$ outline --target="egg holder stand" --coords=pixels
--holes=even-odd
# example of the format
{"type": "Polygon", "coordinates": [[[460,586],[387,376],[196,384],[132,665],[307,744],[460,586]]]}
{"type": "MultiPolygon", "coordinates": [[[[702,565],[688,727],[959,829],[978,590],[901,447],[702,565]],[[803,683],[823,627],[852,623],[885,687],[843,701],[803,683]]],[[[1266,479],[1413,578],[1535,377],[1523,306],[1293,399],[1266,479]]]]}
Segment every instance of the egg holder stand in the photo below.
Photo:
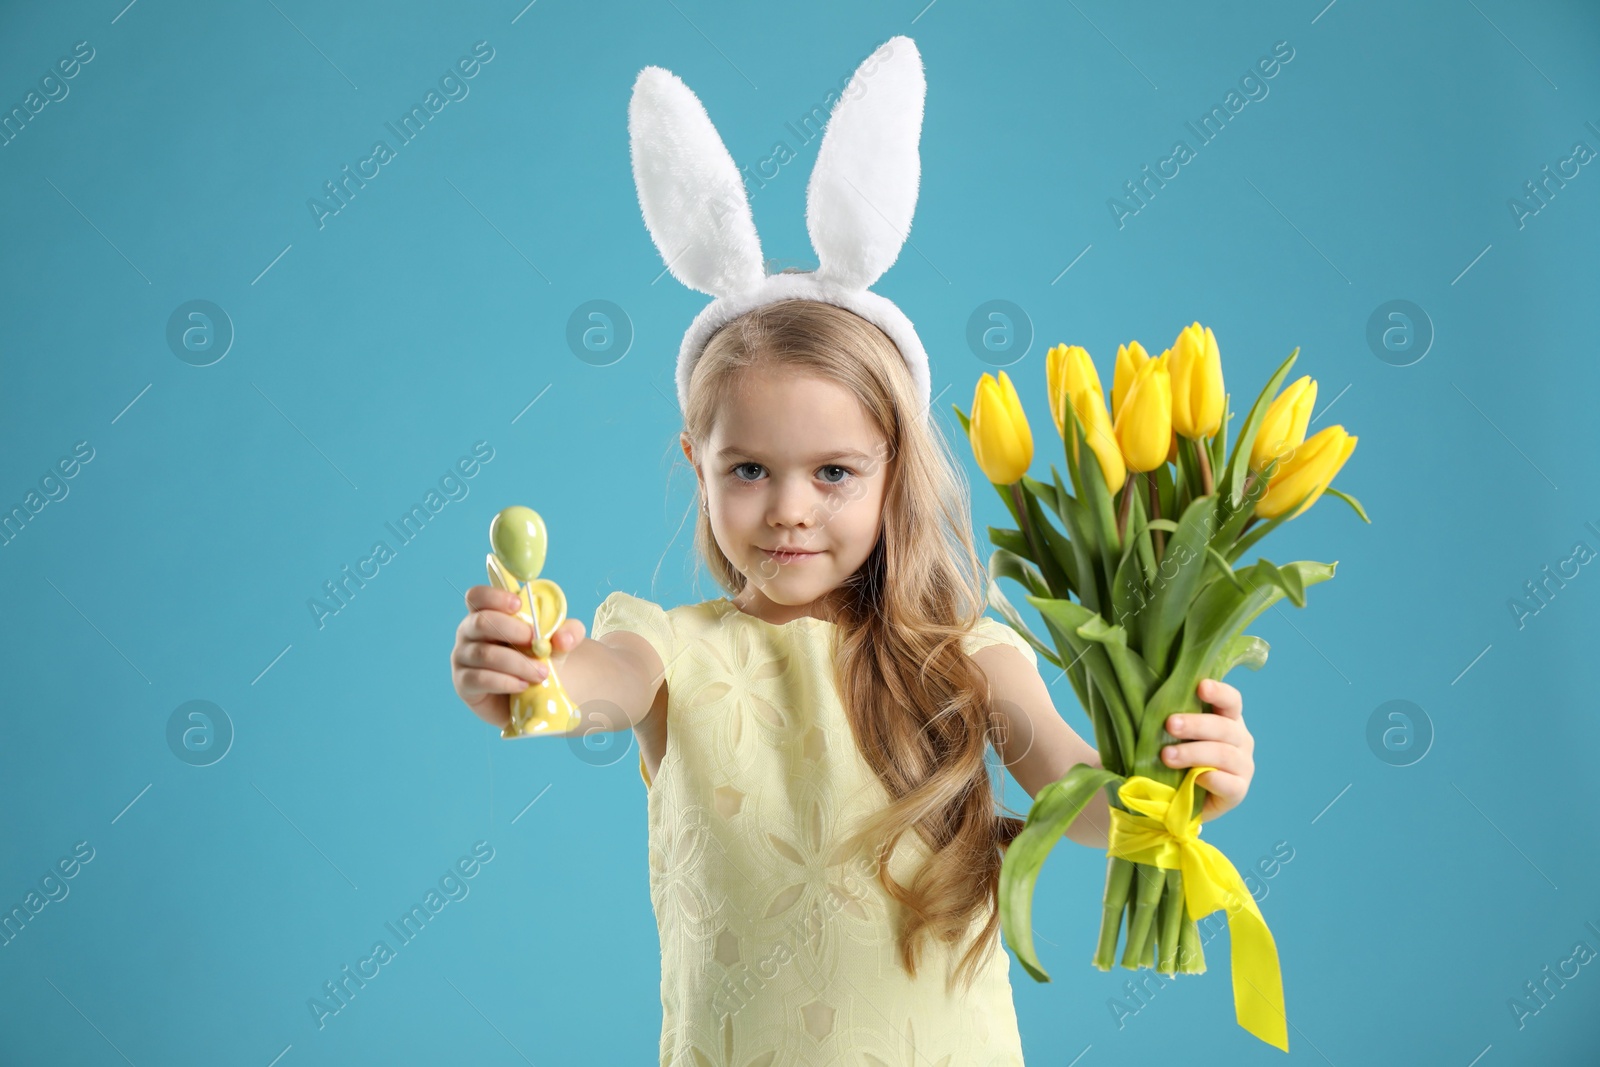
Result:
{"type": "Polygon", "coordinates": [[[523,583],[513,576],[496,554],[492,552],[485,557],[489,581],[495,586],[518,596],[521,602],[514,615],[531,626],[533,637],[530,647],[518,651],[547,664],[546,678],[509,697],[510,719],[502,729],[501,738],[508,739],[566,733],[578,726],[581,715],[563,688],[551,659],[553,648],[548,637],[566,620],[567,606],[564,593],[557,584],[547,579],[536,579],[523,583]]]}

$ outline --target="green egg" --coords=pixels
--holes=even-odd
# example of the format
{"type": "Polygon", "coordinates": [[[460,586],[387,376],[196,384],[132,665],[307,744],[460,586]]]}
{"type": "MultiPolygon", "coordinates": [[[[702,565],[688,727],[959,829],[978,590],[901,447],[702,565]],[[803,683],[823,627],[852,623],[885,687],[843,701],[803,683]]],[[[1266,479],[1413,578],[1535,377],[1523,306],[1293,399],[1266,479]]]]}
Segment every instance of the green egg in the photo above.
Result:
{"type": "Polygon", "coordinates": [[[530,581],[538,576],[545,562],[547,547],[547,537],[545,525],[539,514],[528,507],[518,505],[508,507],[499,512],[491,522],[490,533],[491,548],[510,572],[519,580],[530,581]]]}

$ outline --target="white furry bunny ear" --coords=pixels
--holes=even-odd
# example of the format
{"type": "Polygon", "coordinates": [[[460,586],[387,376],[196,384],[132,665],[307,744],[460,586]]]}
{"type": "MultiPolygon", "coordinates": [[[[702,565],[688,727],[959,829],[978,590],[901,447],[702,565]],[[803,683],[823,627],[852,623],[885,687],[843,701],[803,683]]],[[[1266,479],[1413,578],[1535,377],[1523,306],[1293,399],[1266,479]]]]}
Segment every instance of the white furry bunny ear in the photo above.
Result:
{"type": "Polygon", "coordinates": [[[632,167],[640,205],[649,233],[672,273],[687,287],[718,297],[743,291],[759,283],[765,275],[763,257],[749,202],[737,167],[699,99],[674,73],[651,65],[640,72],[634,84],[628,115],[632,167]]]}
{"type": "Polygon", "coordinates": [[[740,173],[697,97],[671,71],[646,66],[636,79],[629,107],[631,155],[638,198],[650,235],[674,275],[687,286],[715,297],[692,321],[679,346],[675,378],[680,409],[687,411],[694,368],[709,339],[726,323],[758,307],[788,300],[823,302],[846,309],[882,329],[906,360],[922,420],[929,418],[931,383],[928,356],[911,320],[892,301],[868,288],[893,264],[908,236],[920,179],[919,143],[925,91],[922,60],[911,38],[896,35],[860,64],[831,113],[807,189],[807,228],[820,265],[816,271],[786,271],[768,275],[740,173]]]}
{"type": "Polygon", "coordinates": [[[921,56],[910,37],[896,35],[860,64],[832,111],[807,189],[807,226],[813,247],[819,257],[818,279],[856,289],[868,288],[894,263],[907,238],[918,195],[920,175],[919,141],[924,109],[925,81],[921,56]]]}

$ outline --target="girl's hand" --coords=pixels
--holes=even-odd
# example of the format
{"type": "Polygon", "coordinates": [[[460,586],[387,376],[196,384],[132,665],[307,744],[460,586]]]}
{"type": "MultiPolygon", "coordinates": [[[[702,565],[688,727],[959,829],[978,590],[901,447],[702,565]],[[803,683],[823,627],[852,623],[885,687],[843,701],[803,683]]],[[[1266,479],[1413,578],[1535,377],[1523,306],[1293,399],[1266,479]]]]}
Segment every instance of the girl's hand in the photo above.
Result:
{"type": "MultiPolygon", "coordinates": [[[[503,727],[510,721],[509,694],[519,693],[548,676],[548,666],[525,653],[533,640],[532,628],[514,614],[521,604],[517,595],[490,585],[471,586],[465,597],[469,612],[458,626],[451,658],[452,678],[457,695],[479,717],[494,726],[503,727]]],[[[548,637],[555,657],[562,656],[584,641],[585,627],[581,619],[569,618],[548,637]]]]}
{"type": "Polygon", "coordinates": [[[1241,693],[1232,686],[1213,679],[1204,679],[1197,685],[1197,695],[1211,706],[1213,713],[1169,715],[1165,729],[1181,742],[1166,746],[1162,752],[1164,764],[1171,767],[1208,766],[1217,769],[1198,775],[1196,784],[1207,791],[1201,814],[1202,821],[1208,821],[1232,809],[1244,799],[1254,772],[1253,753],[1255,741],[1243,722],[1241,693]]]}

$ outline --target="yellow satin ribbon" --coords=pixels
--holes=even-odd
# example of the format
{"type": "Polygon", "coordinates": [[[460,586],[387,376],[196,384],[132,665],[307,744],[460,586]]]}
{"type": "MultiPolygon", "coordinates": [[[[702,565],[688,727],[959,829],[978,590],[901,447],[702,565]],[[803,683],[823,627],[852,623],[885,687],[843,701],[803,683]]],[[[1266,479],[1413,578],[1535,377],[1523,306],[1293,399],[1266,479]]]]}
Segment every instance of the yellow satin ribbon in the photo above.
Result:
{"type": "Polygon", "coordinates": [[[1195,777],[1216,767],[1192,766],[1176,789],[1141,775],[1127,778],[1119,788],[1118,796],[1131,812],[1112,807],[1108,855],[1181,872],[1188,917],[1197,920],[1219,909],[1226,909],[1231,941],[1231,965],[1236,1017],[1239,1025],[1260,1039],[1286,1052],[1288,1045],[1279,960],[1273,936],[1237,870],[1220,850],[1199,838],[1200,816],[1193,808],[1195,777]]]}

